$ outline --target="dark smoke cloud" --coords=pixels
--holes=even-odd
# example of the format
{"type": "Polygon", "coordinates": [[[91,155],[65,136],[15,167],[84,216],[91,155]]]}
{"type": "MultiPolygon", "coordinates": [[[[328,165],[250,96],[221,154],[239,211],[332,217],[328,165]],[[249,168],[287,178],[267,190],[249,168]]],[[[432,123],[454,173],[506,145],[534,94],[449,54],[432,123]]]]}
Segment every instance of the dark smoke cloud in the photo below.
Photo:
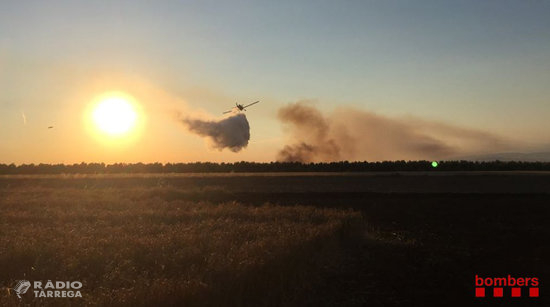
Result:
{"type": "Polygon", "coordinates": [[[373,113],[351,108],[341,108],[328,115],[324,115],[317,109],[306,102],[297,102],[281,108],[278,113],[278,117],[285,125],[290,137],[291,143],[285,146],[278,154],[278,161],[291,161],[310,162],[348,160],[396,160],[441,159],[486,150],[504,150],[509,143],[497,136],[481,131],[463,128],[438,122],[421,120],[414,118],[390,118],[373,113]]]}
{"type": "Polygon", "coordinates": [[[221,150],[226,148],[234,152],[237,152],[246,147],[250,138],[250,129],[248,121],[245,115],[241,113],[219,120],[206,120],[190,118],[181,118],[181,122],[186,126],[189,131],[201,136],[206,137],[210,140],[214,148],[221,150]]]}
{"type": "Polygon", "coordinates": [[[306,162],[320,160],[335,160],[339,159],[340,153],[340,149],[334,140],[329,137],[330,127],[329,121],[323,116],[321,112],[314,108],[303,104],[292,104],[279,110],[278,115],[279,119],[287,123],[291,124],[293,133],[298,141],[297,144],[287,145],[279,152],[278,159],[284,161],[293,161],[306,162]]]}

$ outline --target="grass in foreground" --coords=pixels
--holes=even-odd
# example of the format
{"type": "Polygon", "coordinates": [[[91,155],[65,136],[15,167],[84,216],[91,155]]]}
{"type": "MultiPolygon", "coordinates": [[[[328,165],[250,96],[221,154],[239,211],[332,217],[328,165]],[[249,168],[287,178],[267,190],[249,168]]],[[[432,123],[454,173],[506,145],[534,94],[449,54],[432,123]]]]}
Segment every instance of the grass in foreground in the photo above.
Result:
{"type": "Polygon", "coordinates": [[[347,210],[323,209],[302,206],[284,207],[269,205],[256,207],[230,203],[217,204],[163,199],[139,189],[54,189],[20,186],[1,191],[0,206],[0,266],[2,270],[0,281],[4,288],[0,296],[0,305],[12,305],[34,303],[43,304],[144,305],[272,305],[289,304],[300,305],[318,281],[323,267],[338,265],[342,242],[352,236],[361,218],[359,213],[347,210]],[[8,290],[18,279],[81,281],[83,298],[61,299],[35,299],[31,290],[20,300],[8,290]]]}
{"type": "MultiPolygon", "coordinates": [[[[467,306],[481,302],[473,296],[474,275],[491,276],[537,276],[543,281],[548,279],[550,253],[548,220],[550,213],[547,175],[495,174],[426,176],[422,174],[379,176],[290,176],[206,176],[184,177],[160,176],[69,176],[0,178],[0,288],[0,305],[68,305],[125,305],[322,306],[467,306]],[[20,301],[6,289],[14,286],[17,279],[42,280],[79,280],[85,282],[82,299],[44,299],[32,303],[32,292],[20,301]]],[[[527,297],[513,303],[548,307],[547,297],[543,293],[537,300],[527,297]]]]}

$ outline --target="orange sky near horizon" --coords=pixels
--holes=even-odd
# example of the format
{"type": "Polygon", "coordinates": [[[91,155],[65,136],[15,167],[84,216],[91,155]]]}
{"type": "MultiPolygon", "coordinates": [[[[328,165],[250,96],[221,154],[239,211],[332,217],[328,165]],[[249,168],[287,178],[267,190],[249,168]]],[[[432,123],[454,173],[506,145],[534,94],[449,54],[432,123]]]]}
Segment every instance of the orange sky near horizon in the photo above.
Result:
{"type": "MultiPolygon", "coordinates": [[[[339,155],[325,158],[368,160],[399,159],[435,159],[447,151],[447,157],[498,152],[521,152],[550,151],[550,102],[550,35],[550,4],[525,2],[485,3],[469,0],[458,3],[452,1],[396,2],[311,3],[290,1],[262,3],[246,0],[238,3],[127,3],[115,1],[107,3],[23,2],[5,3],[0,15],[0,163],[160,162],[223,161],[274,161],[285,146],[303,143],[321,146],[336,137],[339,155]],[[237,103],[245,104],[257,100],[262,101],[245,112],[251,128],[249,146],[238,152],[213,149],[208,140],[189,131],[178,119],[177,114],[212,120],[223,119],[222,113],[237,103]],[[139,114],[136,129],[115,138],[100,132],[100,127],[93,125],[91,105],[108,92],[119,92],[132,97],[139,114]],[[330,135],[313,141],[313,134],[296,132],[296,124],[278,119],[278,111],[295,102],[306,102],[318,110],[327,124],[330,135]],[[440,148],[431,153],[420,148],[440,148]],[[345,137],[352,137],[352,141],[343,144],[345,137]]],[[[120,122],[101,124],[112,127],[133,116],[119,114],[120,122]]],[[[315,126],[304,126],[305,130],[315,130],[315,126]]]]}

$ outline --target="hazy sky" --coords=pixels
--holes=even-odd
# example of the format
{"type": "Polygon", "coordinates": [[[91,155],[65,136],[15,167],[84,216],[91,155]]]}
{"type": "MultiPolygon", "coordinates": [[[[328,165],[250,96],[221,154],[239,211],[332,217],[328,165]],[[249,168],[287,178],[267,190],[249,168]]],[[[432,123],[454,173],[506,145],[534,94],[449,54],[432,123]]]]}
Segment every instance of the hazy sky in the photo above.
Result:
{"type": "Polygon", "coordinates": [[[312,100],[314,105],[327,114],[340,107],[358,109],[392,118],[416,118],[499,135],[521,146],[509,150],[522,151],[550,144],[550,1],[537,0],[509,1],[381,1],[1,1],[0,9],[0,163],[38,163],[94,161],[117,162],[274,160],[288,137],[276,115],[279,108],[298,100],[312,100]],[[95,97],[113,89],[134,96],[148,119],[137,140],[112,144],[103,142],[84,127],[85,110],[95,97]],[[190,133],[173,118],[174,111],[210,114],[214,118],[237,102],[243,103],[256,100],[263,101],[246,112],[252,129],[249,147],[237,153],[212,149],[203,139],[190,133]]]}

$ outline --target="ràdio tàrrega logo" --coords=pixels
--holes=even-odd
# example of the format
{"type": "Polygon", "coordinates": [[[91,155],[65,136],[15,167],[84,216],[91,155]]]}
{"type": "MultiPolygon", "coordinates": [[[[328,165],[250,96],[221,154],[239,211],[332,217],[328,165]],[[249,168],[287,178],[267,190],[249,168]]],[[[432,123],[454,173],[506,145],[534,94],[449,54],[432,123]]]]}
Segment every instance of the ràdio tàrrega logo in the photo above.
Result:
{"type": "Polygon", "coordinates": [[[83,297],[80,290],[82,287],[82,283],[79,281],[55,281],[48,280],[45,284],[41,281],[35,281],[31,282],[27,280],[19,280],[16,284],[12,289],[21,300],[21,295],[26,294],[31,287],[35,297],[40,298],[64,298],[83,297]]]}

